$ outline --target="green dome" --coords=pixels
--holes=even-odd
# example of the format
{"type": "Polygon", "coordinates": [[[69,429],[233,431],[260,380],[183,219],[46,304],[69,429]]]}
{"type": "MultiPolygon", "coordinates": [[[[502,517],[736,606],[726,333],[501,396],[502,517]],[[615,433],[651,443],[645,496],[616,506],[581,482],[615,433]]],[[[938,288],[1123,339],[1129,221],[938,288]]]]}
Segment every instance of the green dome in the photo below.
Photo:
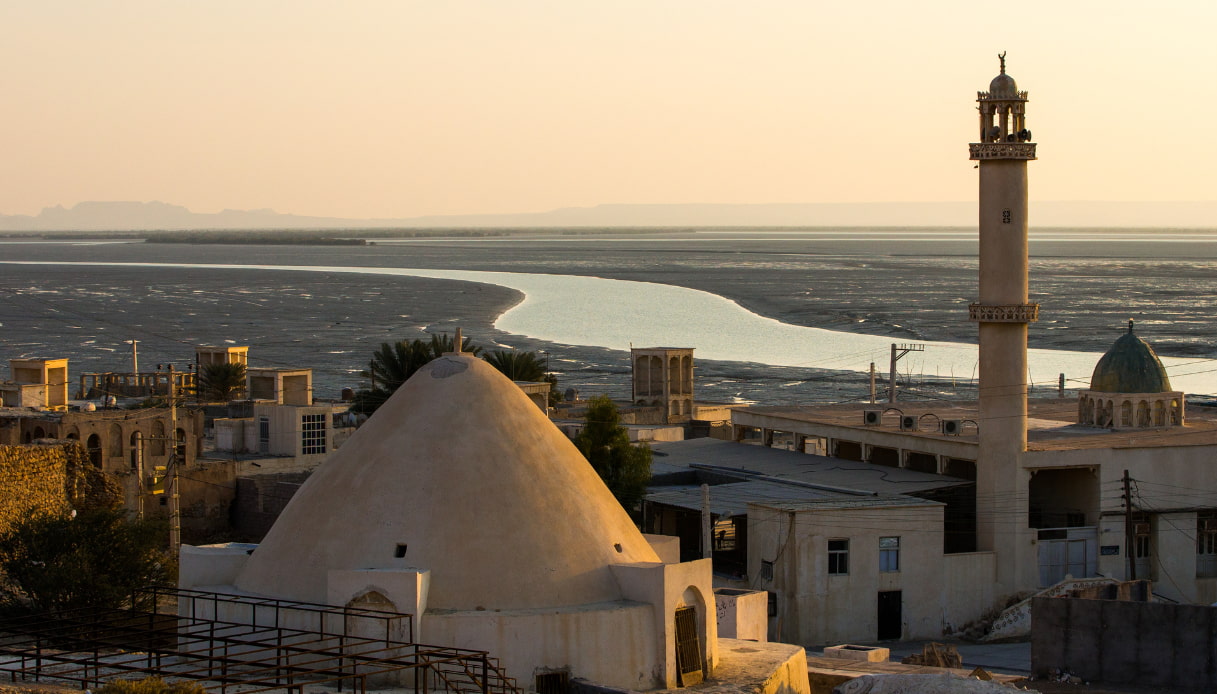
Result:
{"type": "Polygon", "coordinates": [[[1093,373],[1090,390],[1108,393],[1160,393],[1172,391],[1165,369],[1150,345],[1133,333],[1133,323],[1130,319],[1128,332],[1120,337],[1098,362],[1093,373]]]}

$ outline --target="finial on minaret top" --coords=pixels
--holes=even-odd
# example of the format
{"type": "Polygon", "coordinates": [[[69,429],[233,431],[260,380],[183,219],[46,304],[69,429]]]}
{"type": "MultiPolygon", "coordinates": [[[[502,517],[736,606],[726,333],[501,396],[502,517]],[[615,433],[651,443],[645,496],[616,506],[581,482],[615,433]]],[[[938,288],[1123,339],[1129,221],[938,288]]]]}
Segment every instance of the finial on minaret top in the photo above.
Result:
{"type": "Polygon", "coordinates": [[[1006,52],[1004,51],[998,55],[1000,63],[1000,73],[1004,75],[1006,70],[1005,63],[1006,52]]]}
{"type": "Polygon", "coordinates": [[[1134,320],[1130,318],[1128,322],[1128,333],[1131,334],[1134,332],[1134,320]]]}

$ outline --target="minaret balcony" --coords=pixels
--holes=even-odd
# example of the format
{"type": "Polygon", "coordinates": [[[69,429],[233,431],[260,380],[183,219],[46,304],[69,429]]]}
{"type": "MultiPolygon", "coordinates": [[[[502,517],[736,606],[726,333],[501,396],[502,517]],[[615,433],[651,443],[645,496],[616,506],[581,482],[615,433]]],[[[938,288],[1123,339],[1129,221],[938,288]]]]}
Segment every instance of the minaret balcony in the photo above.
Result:
{"type": "Polygon", "coordinates": [[[998,142],[992,143],[969,143],[970,160],[1036,160],[1036,143],[998,142]]]}
{"type": "Polygon", "coordinates": [[[975,303],[969,305],[969,319],[975,322],[998,323],[1029,323],[1038,321],[1039,303],[1008,305],[988,305],[975,303]]]}

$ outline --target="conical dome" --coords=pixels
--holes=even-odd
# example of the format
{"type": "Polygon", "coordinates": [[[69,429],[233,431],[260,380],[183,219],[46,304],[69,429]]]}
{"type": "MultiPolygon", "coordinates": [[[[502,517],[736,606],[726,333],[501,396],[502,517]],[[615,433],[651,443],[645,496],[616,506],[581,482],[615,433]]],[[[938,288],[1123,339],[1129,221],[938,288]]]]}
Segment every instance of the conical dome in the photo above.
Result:
{"type": "Polygon", "coordinates": [[[1130,319],[1128,332],[1120,337],[1098,362],[1092,376],[1090,390],[1108,393],[1164,393],[1172,390],[1164,367],[1150,345],[1133,333],[1133,323],[1130,319]]]}
{"type": "Polygon", "coordinates": [[[461,354],[441,357],[417,372],[335,453],[302,486],[237,578],[236,588],[256,594],[325,603],[328,571],[335,569],[417,568],[431,571],[428,609],[518,609],[567,606],[623,599],[609,565],[660,560],[580,452],[511,381],[480,359],[461,354]]]}

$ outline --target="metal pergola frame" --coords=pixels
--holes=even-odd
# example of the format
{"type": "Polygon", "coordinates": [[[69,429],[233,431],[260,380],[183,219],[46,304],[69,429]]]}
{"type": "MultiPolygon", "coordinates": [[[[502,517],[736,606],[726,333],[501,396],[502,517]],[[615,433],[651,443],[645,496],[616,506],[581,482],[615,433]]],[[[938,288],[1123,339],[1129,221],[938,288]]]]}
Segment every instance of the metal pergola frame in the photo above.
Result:
{"type": "Polygon", "coordinates": [[[0,620],[0,672],[8,672],[12,681],[70,683],[89,690],[114,679],[136,679],[150,676],[199,682],[210,692],[242,694],[279,690],[302,692],[305,686],[334,686],[341,692],[345,686],[364,694],[370,678],[390,677],[402,686],[412,681],[415,692],[446,691],[462,694],[519,694],[519,689],[487,652],[413,643],[411,615],[376,610],[166,588],[152,588],[134,594],[132,604],[150,601],[153,609],[84,609],[0,620]],[[248,613],[249,621],[217,618],[221,611],[248,613]],[[172,604],[177,613],[162,613],[160,608],[172,604]],[[316,618],[316,629],[299,625],[316,618]],[[392,633],[405,624],[404,639],[392,633]]]}

